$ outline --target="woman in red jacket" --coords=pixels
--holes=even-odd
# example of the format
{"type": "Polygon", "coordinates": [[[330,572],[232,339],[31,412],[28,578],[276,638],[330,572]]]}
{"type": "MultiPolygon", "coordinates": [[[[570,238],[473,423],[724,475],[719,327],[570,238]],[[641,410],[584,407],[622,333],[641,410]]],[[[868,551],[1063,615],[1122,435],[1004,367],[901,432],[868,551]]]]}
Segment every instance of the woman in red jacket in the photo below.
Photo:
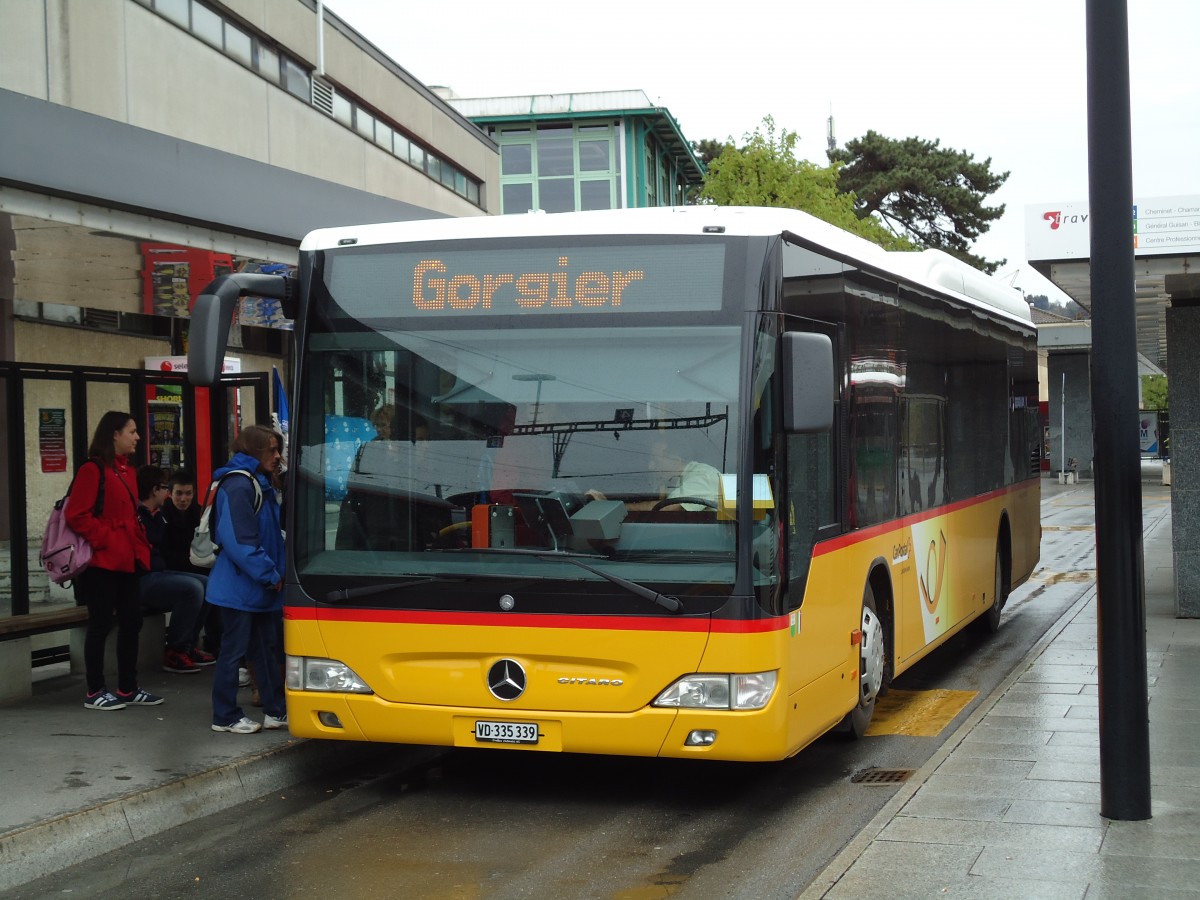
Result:
{"type": "Polygon", "coordinates": [[[87,689],[84,707],[103,710],[121,709],[128,705],[159,705],[164,699],[138,688],[136,667],[142,616],[139,599],[138,578],[150,565],[150,547],[136,515],[136,474],[130,461],[140,439],[134,418],[126,412],[109,411],[100,419],[89,448],[89,461],[80,468],[65,509],[67,524],[88,540],[94,552],[89,566],[79,577],[80,592],[89,612],[84,648],[87,689]],[[106,688],[104,669],[105,641],[115,616],[118,630],[116,643],[118,683],[115,695],[106,688]],[[100,516],[93,515],[103,474],[104,500],[100,516]]]}

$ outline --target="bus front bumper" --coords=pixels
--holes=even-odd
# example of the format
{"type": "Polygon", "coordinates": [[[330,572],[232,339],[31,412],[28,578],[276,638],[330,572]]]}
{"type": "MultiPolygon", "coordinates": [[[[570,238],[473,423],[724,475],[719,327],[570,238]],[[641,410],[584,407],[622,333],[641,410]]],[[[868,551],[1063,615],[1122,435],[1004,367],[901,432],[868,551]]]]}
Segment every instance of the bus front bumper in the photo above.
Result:
{"type": "Polygon", "coordinates": [[[786,731],[776,719],[775,704],[754,712],[671,709],[648,707],[628,713],[467,708],[391,703],[376,696],[288,690],[287,697],[290,732],[297,737],[474,748],[745,761],[775,761],[790,755],[782,740],[786,731]]]}

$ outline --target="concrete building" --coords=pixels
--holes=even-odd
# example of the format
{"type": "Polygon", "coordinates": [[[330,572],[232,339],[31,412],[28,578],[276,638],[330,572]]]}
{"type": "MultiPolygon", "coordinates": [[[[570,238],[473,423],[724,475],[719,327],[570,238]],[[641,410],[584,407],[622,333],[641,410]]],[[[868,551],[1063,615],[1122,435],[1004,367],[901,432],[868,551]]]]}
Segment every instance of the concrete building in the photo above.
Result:
{"type": "MultiPolygon", "coordinates": [[[[313,0],[105,0],[0,0],[0,200],[1,313],[5,335],[0,360],[140,365],[139,359],[178,350],[178,332],[160,322],[120,320],[107,329],[114,339],[97,342],[87,332],[108,318],[61,308],[174,318],[168,304],[147,304],[145,243],[168,244],[248,259],[292,263],[300,236],[315,226],[437,215],[474,215],[493,211],[500,161],[494,142],[327,10],[320,29],[313,0]]],[[[260,334],[246,351],[277,358],[280,342],[260,334]]],[[[268,361],[248,359],[245,366],[258,369],[268,361]]]]}
{"type": "Polygon", "coordinates": [[[495,140],[500,150],[500,213],[509,214],[540,210],[545,212],[681,205],[702,182],[704,170],[668,109],[652,103],[643,91],[636,90],[482,98],[459,98],[449,88],[435,88],[441,96],[495,140]]]}
{"type": "MultiPolygon", "coordinates": [[[[79,618],[71,592],[49,584],[38,566],[38,543],[52,503],[63,495],[101,412],[123,408],[146,415],[141,427],[152,461],[206,470],[195,434],[208,426],[181,375],[165,375],[185,353],[190,299],[208,280],[222,272],[294,265],[301,237],[313,227],[443,216],[483,215],[499,211],[500,155],[495,141],[331,12],[313,0],[0,0],[0,426],[9,436],[0,449],[0,695],[29,691],[30,634],[79,618]]],[[[245,373],[289,370],[289,326],[275,303],[246,299],[230,337],[233,368],[245,373]]],[[[267,391],[242,389],[226,405],[230,426],[267,417],[267,391]]]]}

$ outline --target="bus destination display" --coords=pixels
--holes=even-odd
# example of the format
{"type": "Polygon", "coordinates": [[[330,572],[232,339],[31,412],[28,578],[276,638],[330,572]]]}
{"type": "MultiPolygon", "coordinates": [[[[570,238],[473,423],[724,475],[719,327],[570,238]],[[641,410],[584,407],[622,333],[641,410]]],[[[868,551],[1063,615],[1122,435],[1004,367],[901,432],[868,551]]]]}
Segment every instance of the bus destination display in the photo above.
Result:
{"type": "Polygon", "coordinates": [[[363,252],[339,254],[330,260],[327,276],[332,294],[343,309],[357,317],[539,314],[622,311],[626,313],[718,310],[721,306],[725,246],[714,243],[703,245],[654,245],[425,252],[363,252]]]}

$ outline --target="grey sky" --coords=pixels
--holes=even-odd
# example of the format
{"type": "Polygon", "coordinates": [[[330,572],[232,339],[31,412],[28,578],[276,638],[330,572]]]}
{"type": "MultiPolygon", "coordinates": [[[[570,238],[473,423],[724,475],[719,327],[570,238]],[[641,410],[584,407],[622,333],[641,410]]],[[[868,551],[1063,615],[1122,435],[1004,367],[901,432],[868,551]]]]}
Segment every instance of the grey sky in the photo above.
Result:
{"type": "MultiPolygon", "coordinates": [[[[425,84],[450,86],[461,97],[638,89],[669,109],[688,139],[740,137],[756,128],[765,115],[800,135],[799,155],[825,164],[826,120],[832,111],[839,144],[873,129],[891,137],[920,136],[992,161],[993,171],[1011,171],[1009,180],[993,200],[1007,204],[1006,214],[974,248],[990,259],[1007,258],[1009,270],[1025,261],[1024,210],[1025,204],[1088,199],[1084,0],[953,0],[700,3],[664,7],[627,0],[590,4],[526,0],[517,4],[459,0],[451,4],[342,0],[326,0],[325,4],[425,84]]],[[[1195,45],[1200,29],[1200,4],[1193,0],[1129,0],[1135,198],[1200,193],[1200,72],[1195,45]]]]}

